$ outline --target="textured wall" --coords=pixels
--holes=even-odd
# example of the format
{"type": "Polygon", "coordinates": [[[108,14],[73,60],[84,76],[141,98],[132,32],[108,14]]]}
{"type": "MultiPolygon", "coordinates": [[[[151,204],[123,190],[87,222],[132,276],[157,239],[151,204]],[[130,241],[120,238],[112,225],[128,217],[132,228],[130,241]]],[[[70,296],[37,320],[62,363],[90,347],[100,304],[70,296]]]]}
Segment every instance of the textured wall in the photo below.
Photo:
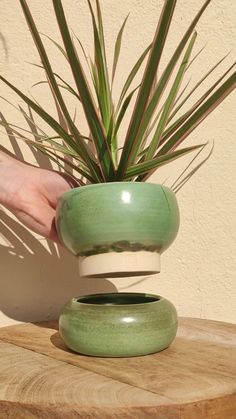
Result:
{"type": "MultiPolygon", "coordinates": [[[[234,92],[188,139],[189,144],[208,141],[215,144],[212,157],[177,195],[181,212],[181,227],[175,243],[162,257],[162,271],[160,275],[140,280],[136,278],[109,280],[83,280],[79,278],[76,260],[63,249],[58,249],[41,238],[33,235],[4,211],[0,212],[0,296],[1,324],[30,320],[53,318],[57,315],[59,307],[71,296],[102,290],[114,290],[145,291],[159,293],[171,299],[178,309],[180,315],[208,318],[236,322],[236,284],[235,280],[236,250],[235,234],[236,230],[235,201],[236,179],[235,175],[236,159],[235,138],[236,126],[235,109],[236,101],[234,92]]],[[[112,45],[123,18],[131,11],[126,32],[126,40],[123,48],[115,90],[116,96],[125,76],[137,57],[152,38],[163,0],[129,0],[117,2],[109,0],[101,0],[104,16],[109,58],[112,58],[112,45]]],[[[0,31],[0,72],[21,89],[25,91],[43,77],[38,69],[27,64],[39,60],[17,0],[1,0],[0,31]]],[[[223,70],[235,55],[235,44],[236,28],[235,24],[236,4],[235,0],[213,0],[198,25],[197,50],[207,43],[205,50],[192,67],[191,83],[200,78],[214,62],[232,49],[230,56],[223,65],[223,70]]],[[[91,45],[91,27],[86,0],[63,0],[71,26],[80,37],[88,50],[91,45]]],[[[196,0],[178,0],[175,18],[172,26],[167,49],[163,59],[164,66],[169,53],[173,51],[180,36],[202,3],[196,0]]],[[[60,40],[50,0],[28,0],[29,4],[41,32],[45,33],[60,40]]],[[[161,182],[168,176],[166,184],[171,185],[189,158],[168,166],[157,174],[151,181],[161,182]]],[[[1,99],[0,110],[9,121],[18,124],[24,124],[18,111],[1,99]]],[[[55,69],[68,78],[67,70],[63,59],[51,44],[46,41],[55,69]]],[[[40,86],[30,91],[44,106],[52,107],[50,95],[46,87],[40,86]]],[[[1,95],[16,103],[21,101],[1,84],[1,95]]],[[[19,146],[26,159],[35,163],[35,159],[25,145],[19,146]]],[[[1,143],[12,151],[12,146],[1,129],[1,143]]],[[[213,80],[221,73],[217,70],[214,75],[213,80]]],[[[19,151],[13,143],[18,156],[19,151]]]]}

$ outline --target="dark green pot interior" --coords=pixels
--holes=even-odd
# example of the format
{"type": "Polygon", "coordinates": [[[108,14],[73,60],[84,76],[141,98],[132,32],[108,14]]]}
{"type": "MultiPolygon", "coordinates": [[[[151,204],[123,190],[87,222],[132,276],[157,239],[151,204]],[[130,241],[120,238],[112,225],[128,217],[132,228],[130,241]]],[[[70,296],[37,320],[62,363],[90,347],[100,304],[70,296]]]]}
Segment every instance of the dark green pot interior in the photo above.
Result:
{"type": "Polygon", "coordinates": [[[77,300],[77,302],[85,304],[98,305],[123,305],[142,304],[159,301],[161,297],[153,295],[141,293],[110,293],[108,294],[96,294],[79,297],[77,300]]]}

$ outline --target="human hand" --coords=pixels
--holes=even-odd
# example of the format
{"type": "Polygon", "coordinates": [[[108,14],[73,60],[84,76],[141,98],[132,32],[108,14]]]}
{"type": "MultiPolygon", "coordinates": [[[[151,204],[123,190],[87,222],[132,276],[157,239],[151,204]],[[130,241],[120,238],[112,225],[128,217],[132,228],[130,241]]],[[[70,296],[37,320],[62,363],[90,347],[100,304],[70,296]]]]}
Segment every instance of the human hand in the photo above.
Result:
{"type": "Polygon", "coordinates": [[[14,213],[19,220],[33,231],[41,235],[54,241],[59,241],[55,226],[55,215],[57,203],[61,195],[76,184],[69,176],[61,174],[57,172],[38,168],[21,162],[11,157],[0,151],[0,203],[14,213]]]}

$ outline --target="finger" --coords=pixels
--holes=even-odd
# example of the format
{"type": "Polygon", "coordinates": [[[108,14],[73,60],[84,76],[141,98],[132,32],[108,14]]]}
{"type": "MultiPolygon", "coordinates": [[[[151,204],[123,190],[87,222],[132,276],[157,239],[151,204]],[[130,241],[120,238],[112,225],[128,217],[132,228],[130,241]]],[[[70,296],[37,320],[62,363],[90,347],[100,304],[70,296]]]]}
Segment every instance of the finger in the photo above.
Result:
{"type": "Polygon", "coordinates": [[[55,225],[55,210],[48,205],[42,203],[36,208],[34,207],[29,210],[25,211],[15,211],[14,213],[19,220],[27,227],[36,233],[44,237],[49,238],[54,241],[59,241],[55,225]]]}
{"type": "Polygon", "coordinates": [[[71,178],[70,177],[66,175],[62,175],[56,172],[53,172],[45,171],[44,174],[42,170],[41,174],[40,185],[41,193],[52,207],[55,210],[59,199],[65,192],[69,190],[73,187],[78,186],[77,184],[71,182],[71,178]]]}

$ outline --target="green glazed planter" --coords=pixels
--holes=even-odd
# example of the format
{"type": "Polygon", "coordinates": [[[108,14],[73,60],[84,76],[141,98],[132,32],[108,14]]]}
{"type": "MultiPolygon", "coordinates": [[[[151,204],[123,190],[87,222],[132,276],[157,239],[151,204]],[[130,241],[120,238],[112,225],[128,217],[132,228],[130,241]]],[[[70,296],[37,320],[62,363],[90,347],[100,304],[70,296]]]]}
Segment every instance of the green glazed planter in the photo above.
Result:
{"type": "Polygon", "coordinates": [[[177,328],[177,315],[174,305],[161,296],[141,293],[112,293],[110,294],[97,294],[74,298],[63,307],[59,320],[59,332],[66,345],[75,352],[87,355],[102,357],[124,357],[139,356],[153,353],[161,351],[168,347],[176,336],[177,328]]]}
{"type": "Polygon", "coordinates": [[[160,272],[160,254],[171,245],[177,234],[179,226],[179,211],[175,195],[169,188],[159,185],[140,182],[115,182],[90,185],[73,189],[65,193],[60,200],[57,209],[56,224],[59,236],[64,245],[74,254],[80,256],[80,275],[87,276],[109,277],[150,274],[160,272]]]}

